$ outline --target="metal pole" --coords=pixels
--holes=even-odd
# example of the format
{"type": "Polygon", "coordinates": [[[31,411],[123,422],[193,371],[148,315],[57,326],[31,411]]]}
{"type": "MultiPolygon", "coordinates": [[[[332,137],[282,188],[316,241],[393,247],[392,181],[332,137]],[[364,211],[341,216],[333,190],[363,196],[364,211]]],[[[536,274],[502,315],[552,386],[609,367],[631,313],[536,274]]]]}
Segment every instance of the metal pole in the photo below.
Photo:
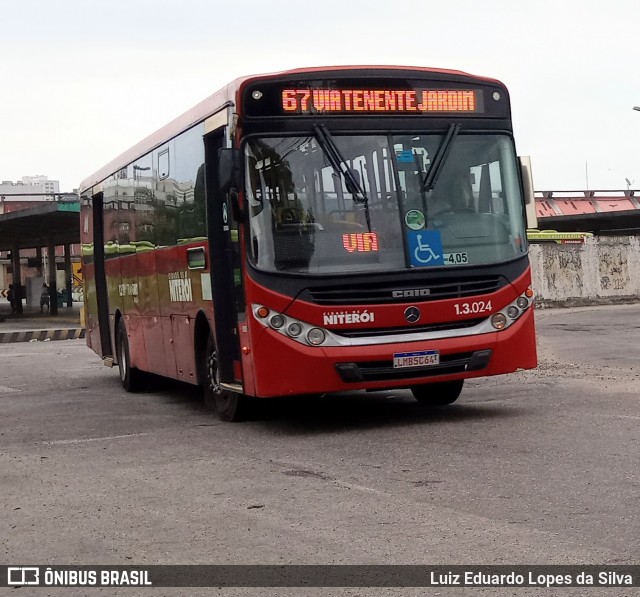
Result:
{"type": "Polygon", "coordinates": [[[42,247],[37,247],[36,250],[36,255],[37,271],[39,276],[43,276],[43,270],[42,251],[42,247]]]}
{"type": "Polygon", "coordinates": [[[588,173],[588,161],[585,161],[585,167],[586,185],[586,190],[589,190],[588,173]]]}
{"type": "Polygon", "coordinates": [[[64,249],[65,280],[67,292],[67,307],[73,307],[72,298],[72,279],[71,256],[71,248],[69,244],[65,244],[64,249]]]}
{"type": "Polygon", "coordinates": [[[58,311],[57,294],[56,258],[55,251],[55,246],[50,238],[47,245],[48,263],[49,290],[50,300],[50,315],[57,315],[58,311]]]}
{"type": "Polygon", "coordinates": [[[12,252],[12,272],[15,310],[17,314],[22,314],[23,312],[21,276],[20,257],[20,251],[19,246],[17,243],[13,245],[12,252]]]}

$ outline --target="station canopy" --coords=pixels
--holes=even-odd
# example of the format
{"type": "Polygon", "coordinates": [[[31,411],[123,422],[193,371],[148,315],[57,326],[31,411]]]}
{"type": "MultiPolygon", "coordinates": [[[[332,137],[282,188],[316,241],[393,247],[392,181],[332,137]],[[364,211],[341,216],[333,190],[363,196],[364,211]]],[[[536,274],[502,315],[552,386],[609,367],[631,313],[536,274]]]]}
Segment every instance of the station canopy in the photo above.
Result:
{"type": "Polygon", "coordinates": [[[54,203],[41,204],[34,207],[8,213],[0,214],[0,251],[10,251],[16,248],[23,249],[46,247],[51,243],[55,246],[76,244],[80,244],[80,224],[79,219],[80,203],[76,201],[68,202],[59,201],[54,203]]]}

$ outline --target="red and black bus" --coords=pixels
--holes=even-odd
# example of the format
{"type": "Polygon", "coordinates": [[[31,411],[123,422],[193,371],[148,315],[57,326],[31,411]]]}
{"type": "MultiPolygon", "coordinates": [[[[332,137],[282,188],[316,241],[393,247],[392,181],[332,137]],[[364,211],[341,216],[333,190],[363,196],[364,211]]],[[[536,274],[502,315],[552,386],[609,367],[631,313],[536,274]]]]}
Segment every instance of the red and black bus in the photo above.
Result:
{"type": "Polygon", "coordinates": [[[532,196],[515,150],[508,91],[501,82],[456,71],[406,67],[339,67],[301,69],[238,79],[127,151],[81,184],[87,344],[109,364],[117,364],[124,388],[134,392],[149,372],[203,386],[205,398],[223,420],[240,419],[252,398],[408,387],[420,403],[449,404],[458,398],[466,378],[502,374],[537,366],[525,213],[532,196]]]}

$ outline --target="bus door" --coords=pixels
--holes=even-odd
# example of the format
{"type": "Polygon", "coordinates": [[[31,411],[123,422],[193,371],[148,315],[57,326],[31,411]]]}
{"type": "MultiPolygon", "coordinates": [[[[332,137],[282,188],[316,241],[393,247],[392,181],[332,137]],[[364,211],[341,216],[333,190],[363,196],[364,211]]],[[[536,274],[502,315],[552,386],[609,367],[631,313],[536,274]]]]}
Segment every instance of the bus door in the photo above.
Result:
{"type": "MultiPolygon", "coordinates": [[[[105,258],[105,243],[103,209],[103,193],[101,192],[92,197],[93,255],[94,276],[97,316],[98,326],[96,330],[100,336],[100,354],[104,359],[113,357],[112,342],[110,332],[108,290],[106,281],[105,258]]],[[[92,348],[97,351],[95,345],[92,341],[92,348]]]]}
{"type": "Polygon", "coordinates": [[[244,318],[244,298],[242,282],[238,225],[228,195],[220,193],[218,181],[219,150],[224,147],[224,132],[227,128],[222,128],[205,136],[206,191],[207,201],[207,222],[211,268],[211,281],[214,317],[214,326],[220,381],[227,384],[238,384],[242,380],[241,370],[240,343],[238,330],[239,318],[244,318]]]}

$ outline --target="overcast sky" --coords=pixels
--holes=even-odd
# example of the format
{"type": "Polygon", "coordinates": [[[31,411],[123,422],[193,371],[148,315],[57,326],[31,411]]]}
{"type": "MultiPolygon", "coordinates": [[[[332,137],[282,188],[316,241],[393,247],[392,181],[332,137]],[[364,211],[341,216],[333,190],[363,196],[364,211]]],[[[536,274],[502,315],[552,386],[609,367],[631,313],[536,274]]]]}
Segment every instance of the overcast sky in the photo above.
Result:
{"type": "Polygon", "coordinates": [[[451,68],[502,80],[510,90],[518,154],[531,156],[536,190],[586,189],[615,189],[640,187],[640,112],[631,109],[640,103],[640,2],[636,0],[480,0],[369,1],[329,0],[296,3],[273,0],[21,0],[17,2],[1,1],[3,21],[0,38],[0,180],[20,180],[22,176],[42,174],[61,181],[61,190],[70,191],[93,172],[144,137],[239,76],[298,67],[343,64],[406,65],[451,68]]]}

